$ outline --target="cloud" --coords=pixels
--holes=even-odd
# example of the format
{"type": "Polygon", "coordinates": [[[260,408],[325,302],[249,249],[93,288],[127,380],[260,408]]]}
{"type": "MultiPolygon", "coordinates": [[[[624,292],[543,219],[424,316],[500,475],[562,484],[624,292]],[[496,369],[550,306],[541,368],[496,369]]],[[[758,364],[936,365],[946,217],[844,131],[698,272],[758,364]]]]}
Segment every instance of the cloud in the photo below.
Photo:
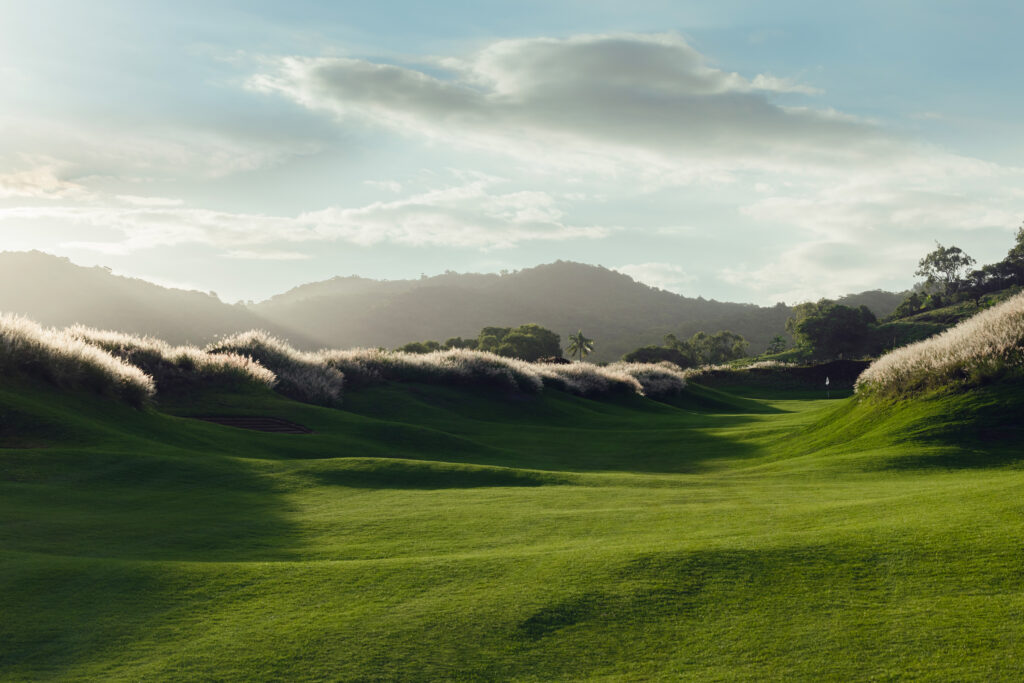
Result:
{"type": "Polygon", "coordinates": [[[68,241],[61,246],[123,256],[143,249],[190,244],[204,245],[226,250],[231,258],[295,259],[305,255],[291,250],[256,249],[274,244],[325,241],[341,241],[366,246],[384,243],[412,246],[441,246],[484,250],[511,247],[523,242],[561,240],[577,238],[601,239],[613,230],[605,226],[574,225],[566,221],[552,196],[537,191],[493,192],[499,180],[482,176],[469,183],[435,190],[388,202],[377,202],[354,208],[333,207],[292,216],[270,216],[181,207],[147,198],[141,206],[41,206],[0,209],[0,224],[51,221],[113,231],[118,239],[68,241]]]}
{"type": "Polygon", "coordinates": [[[614,267],[616,271],[628,275],[639,282],[665,290],[678,292],[683,285],[693,282],[697,278],[687,273],[681,265],[659,262],[647,262],[649,263],[630,264],[614,267]]]}
{"type": "Polygon", "coordinates": [[[1020,197],[1012,191],[1024,181],[1024,170],[953,155],[936,153],[931,156],[898,160],[884,168],[852,170],[841,178],[789,178],[784,184],[764,186],[755,201],[738,207],[738,212],[760,226],[764,234],[779,236],[762,263],[750,266],[742,264],[723,269],[722,280],[755,291],[761,301],[814,299],[884,286],[899,288],[909,286],[918,259],[932,247],[934,239],[951,239],[972,252],[972,244],[986,244],[988,238],[968,236],[977,232],[1006,233],[1019,222],[1020,197]]]}
{"type": "Polygon", "coordinates": [[[184,200],[171,198],[130,195],[117,195],[115,198],[119,201],[132,206],[149,207],[159,207],[180,206],[184,204],[184,200]]]}
{"type": "Polygon", "coordinates": [[[364,245],[386,242],[416,246],[444,246],[486,249],[509,247],[525,241],[544,241],[577,238],[602,238],[609,234],[610,228],[598,226],[574,226],[566,222],[553,197],[543,192],[523,191],[500,194],[490,192],[489,187],[496,181],[481,179],[464,185],[428,192],[389,202],[376,202],[363,207],[346,209],[334,208],[304,214],[298,219],[315,227],[316,234],[325,239],[338,239],[364,245]]]}
{"type": "Polygon", "coordinates": [[[314,154],[322,149],[323,143],[284,133],[279,137],[174,125],[144,125],[113,128],[101,122],[76,120],[71,122],[35,117],[0,116],[0,128],[17,132],[0,140],[0,157],[23,155],[27,151],[40,162],[37,166],[50,169],[59,176],[70,168],[102,169],[100,175],[124,181],[135,182],[161,177],[177,178],[183,175],[208,179],[219,179],[238,173],[276,166],[294,157],[314,154]]]}
{"type": "Polygon", "coordinates": [[[233,250],[227,252],[226,256],[233,259],[244,260],[286,261],[305,260],[312,258],[310,254],[294,251],[267,251],[245,250],[233,250]]]}
{"type": "Polygon", "coordinates": [[[879,287],[881,274],[888,273],[890,280],[908,281],[921,251],[913,246],[876,241],[879,235],[873,234],[858,242],[817,241],[802,243],[785,249],[768,263],[751,268],[743,264],[723,269],[720,274],[722,281],[757,291],[759,301],[764,304],[780,301],[791,303],[818,299],[824,296],[840,296],[847,293],[879,287]],[[892,273],[906,275],[892,279],[892,273]]]}
{"type": "Polygon", "coordinates": [[[728,158],[731,165],[800,163],[843,164],[892,154],[892,138],[879,127],[832,110],[779,105],[770,97],[777,93],[812,93],[814,88],[763,73],[750,78],[709,66],[706,59],[676,34],[654,35],[581,36],[565,39],[536,38],[495,42],[468,59],[440,58],[428,70],[348,58],[281,57],[272,68],[249,79],[250,89],[283,95],[308,108],[332,112],[341,119],[369,121],[430,139],[478,147],[534,160],[537,164],[602,160],[602,164],[645,161],[679,167],[728,158]]]}
{"type": "Polygon", "coordinates": [[[92,198],[93,194],[85,186],[62,177],[72,164],[47,157],[29,157],[30,168],[23,170],[0,174],[0,198],[42,199],[47,200],[84,200],[92,198]]]}
{"type": "Polygon", "coordinates": [[[889,242],[900,235],[918,235],[924,232],[1002,228],[1014,224],[1019,213],[1019,200],[1010,190],[1024,181],[1024,170],[957,156],[936,154],[930,157],[896,161],[888,167],[868,171],[852,170],[841,178],[806,179],[778,189],[767,186],[761,188],[766,196],[739,209],[742,214],[782,229],[799,228],[815,238],[844,241],[870,230],[880,231],[889,242]]]}
{"type": "Polygon", "coordinates": [[[402,185],[400,182],[392,180],[378,181],[367,180],[362,182],[363,184],[373,188],[385,190],[394,193],[402,192],[402,185]]]}

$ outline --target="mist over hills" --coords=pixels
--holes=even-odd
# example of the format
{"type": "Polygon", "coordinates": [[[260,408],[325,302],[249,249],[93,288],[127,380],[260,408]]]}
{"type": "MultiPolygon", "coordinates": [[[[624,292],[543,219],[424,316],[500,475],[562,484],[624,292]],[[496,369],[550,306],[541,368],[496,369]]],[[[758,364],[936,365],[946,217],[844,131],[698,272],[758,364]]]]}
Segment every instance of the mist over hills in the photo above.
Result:
{"type": "MultiPolygon", "coordinates": [[[[63,326],[75,323],[157,336],[174,343],[203,343],[225,334],[256,328],[287,339],[298,348],[381,346],[392,348],[410,341],[476,336],[483,326],[513,326],[533,322],[554,330],[564,339],[579,328],[596,341],[593,361],[611,361],[641,345],[656,344],[669,332],[682,336],[728,329],[747,337],[753,353],[761,352],[773,336],[782,333],[792,308],[782,303],[770,307],[686,297],[639,283],[628,276],[600,266],[561,261],[503,274],[445,274],[412,280],[376,280],[352,276],[305,284],[261,302],[248,305],[230,305],[207,293],[166,288],[141,280],[113,275],[103,267],[86,268],[41,252],[7,252],[0,254],[0,311],[24,314],[46,325],[63,326]]],[[[850,305],[866,304],[880,317],[892,312],[904,294],[871,290],[839,300],[850,305]]]]}

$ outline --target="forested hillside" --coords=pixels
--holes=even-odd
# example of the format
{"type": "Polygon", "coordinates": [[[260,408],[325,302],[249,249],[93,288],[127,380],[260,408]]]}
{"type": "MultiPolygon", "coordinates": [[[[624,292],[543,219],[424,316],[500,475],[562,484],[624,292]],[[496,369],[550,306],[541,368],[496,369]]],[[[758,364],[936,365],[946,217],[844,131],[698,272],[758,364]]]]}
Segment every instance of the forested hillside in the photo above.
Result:
{"type": "Polygon", "coordinates": [[[561,261],[502,275],[448,274],[419,280],[375,281],[358,278],[338,278],[301,287],[252,307],[255,312],[283,326],[302,329],[338,348],[366,345],[395,347],[414,340],[443,340],[455,336],[476,337],[482,327],[518,325],[532,321],[557,332],[564,338],[579,328],[596,341],[592,361],[611,361],[641,345],[659,343],[667,332],[687,337],[698,331],[733,330],[751,342],[751,351],[761,352],[774,335],[782,333],[791,308],[783,303],[770,307],[685,297],[639,283],[626,275],[598,266],[561,261]]]}
{"type": "MultiPolygon", "coordinates": [[[[103,267],[86,268],[41,252],[7,252],[0,254],[0,311],[26,315],[46,325],[61,327],[76,324],[156,336],[173,343],[207,343],[216,338],[251,329],[263,329],[305,350],[362,346],[395,348],[412,341],[476,336],[483,327],[536,323],[559,333],[564,347],[570,334],[582,329],[596,343],[590,361],[612,361],[641,346],[661,343],[666,333],[686,338],[699,331],[730,330],[748,339],[751,354],[761,353],[774,336],[782,334],[793,307],[782,302],[770,307],[686,297],[639,283],[628,276],[603,267],[562,261],[504,274],[446,274],[414,280],[375,280],[352,276],[305,284],[255,305],[228,305],[211,293],[166,288],[143,280],[116,276],[103,267]]],[[[904,295],[875,291],[840,298],[869,306],[880,317],[889,313],[904,295]]]]}

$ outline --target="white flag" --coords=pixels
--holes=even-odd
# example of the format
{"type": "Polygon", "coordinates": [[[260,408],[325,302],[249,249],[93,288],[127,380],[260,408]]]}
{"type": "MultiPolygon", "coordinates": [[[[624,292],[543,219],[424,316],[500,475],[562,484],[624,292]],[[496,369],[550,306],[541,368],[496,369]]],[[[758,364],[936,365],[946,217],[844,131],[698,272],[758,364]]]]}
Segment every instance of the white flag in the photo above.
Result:
{"type": "Polygon", "coordinates": [[[827,386],[829,386],[830,382],[828,377],[826,377],[825,384],[827,386]]]}

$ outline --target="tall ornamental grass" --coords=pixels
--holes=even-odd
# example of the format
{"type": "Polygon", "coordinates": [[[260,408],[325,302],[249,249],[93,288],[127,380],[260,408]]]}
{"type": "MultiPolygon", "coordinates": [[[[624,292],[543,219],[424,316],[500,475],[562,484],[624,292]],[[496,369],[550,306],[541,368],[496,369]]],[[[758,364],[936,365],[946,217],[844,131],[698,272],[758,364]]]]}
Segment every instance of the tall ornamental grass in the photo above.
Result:
{"type": "Polygon", "coordinates": [[[515,392],[536,393],[542,390],[544,383],[531,364],[498,356],[492,353],[463,349],[442,350],[424,354],[363,348],[350,350],[325,350],[316,354],[328,364],[344,373],[355,386],[362,386],[387,381],[420,382],[429,384],[491,387],[515,392]]]}
{"type": "Polygon", "coordinates": [[[300,401],[327,406],[339,406],[342,400],[345,378],[343,373],[329,364],[321,354],[304,352],[295,349],[283,341],[264,332],[252,330],[222,339],[208,346],[206,350],[209,354],[247,357],[276,374],[277,380],[276,390],[281,394],[300,401]]]}
{"type": "Polygon", "coordinates": [[[417,382],[440,385],[488,387],[512,392],[537,393],[547,386],[580,396],[597,397],[615,393],[634,393],[656,397],[671,395],[680,392],[685,386],[685,378],[678,369],[662,365],[620,363],[605,367],[584,363],[563,365],[527,362],[482,351],[463,349],[440,350],[424,354],[417,354],[377,349],[323,350],[317,354],[333,367],[343,371],[351,386],[364,386],[386,381],[417,382]]]}
{"type": "Polygon", "coordinates": [[[687,377],[684,370],[671,362],[649,363],[638,363],[618,362],[608,366],[607,370],[628,375],[637,381],[642,386],[642,394],[653,399],[672,397],[681,394],[687,386],[687,377]]]}
{"type": "Polygon", "coordinates": [[[475,386],[501,391],[535,394],[547,387],[590,398],[632,393],[658,398],[679,394],[686,386],[685,373],[670,364],[618,363],[603,367],[588,363],[558,364],[533,363],[476,350],[454,349],[418,354],[378,349],[324,350],[315,353],[303,352],[263,332],[253,331],[237,334],[209,345],[205,350],[186,346],[172,346],[162,340],[76,326],[63,331],[45,330],[30,321],[10,316],[3,318],[3,369],[46,377],[60,386],[88,386],[127,397],[133,390],[139,395],[129,400],[139,405],[158,390],[162,393],[184,392],[203,386],[230,388],[251,384],[267,386],[297,400],[329,406],[339,406],[345,382],[357,387],[391,381],[453,386],[475,386]]]}
{"type": "Polygon", "coordinates": [[[159,339],[131,335],[114,331],[97,330],[79,325],[67,329],[66,334],[97,347],[126,362],[137,367],[154,379],[159,394],[189,391],[196,388],[214,386],[226,389],[239,388],[248,385],[273,387],[277,380],[275,374],[247,356],[236,354],[213,354],[191,346],[173,346],[159,339]]]}
{"type": "Polygon", "coordinates": [[[42,379],[62,388],[77,390],[82,389],[101,395],[118,399],[138,408],[153,398],[156,390],[154,380],[139,368],[65,331],[44,328],[38,324],[25,318],[0,313],[0,374],[32,377],[42,379]]]}
{"type": "Polygon", "coordinates": [[[594,398],[618,393],[635,393],[643,395],[642,385],[632,375],[609,368],[583,362],[579,363],[551,365],[535,364],[536,370],[546,384],[575,395],[594,398]]]}
{"type": "Polygon", "coordinates": [[[858,394],[891,396],[912,394],[942,387],[968,388],[1012,376],[1024,376],[1024,294],[1020,294],[986,310],[931,338],[894,350],[875,361],[858,378],[855,388],[858,394]]]}

